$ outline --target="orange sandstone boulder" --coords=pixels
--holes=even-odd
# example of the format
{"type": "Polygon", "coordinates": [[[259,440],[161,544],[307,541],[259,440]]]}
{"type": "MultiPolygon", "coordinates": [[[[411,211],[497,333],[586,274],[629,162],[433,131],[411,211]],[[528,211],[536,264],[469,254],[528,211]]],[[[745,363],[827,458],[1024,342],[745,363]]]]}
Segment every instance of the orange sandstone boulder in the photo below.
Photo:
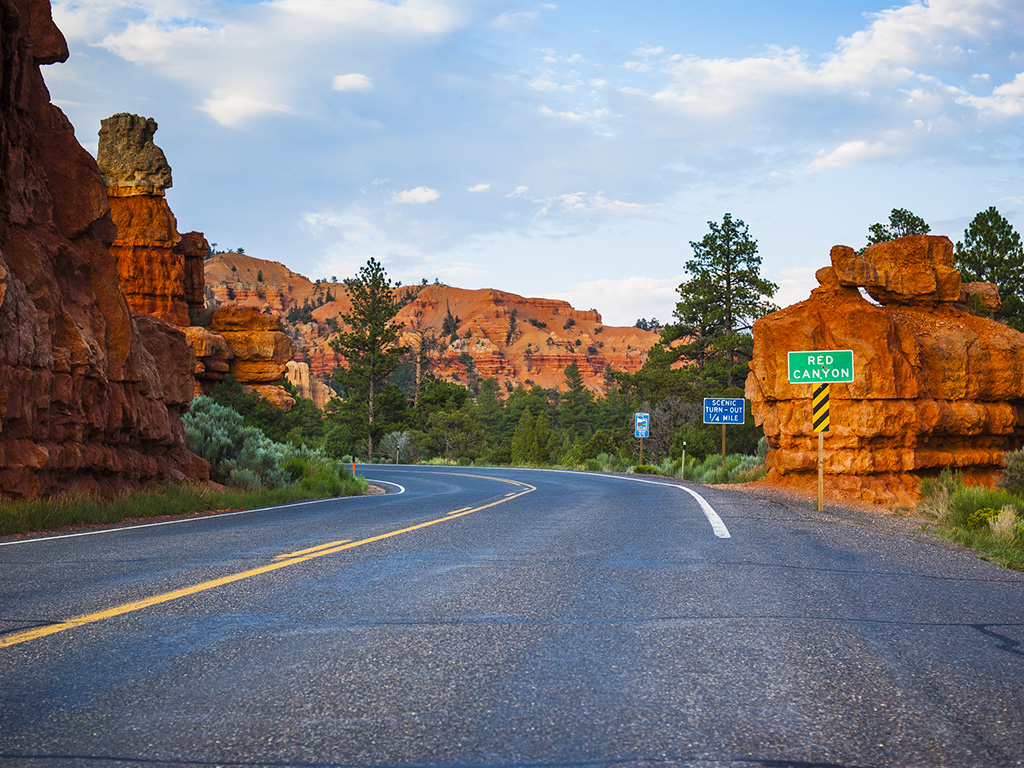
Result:
{"type": "MultiPolygon", "coordinates": [[[[960,275],[952,268],[952,244],[944,237],[916,236],[873,246],[860,258],[849,248],[838,246],[832,250],[832,266],[818,271],[819,284],[808,300],[762,318],[754,326],[754,357],[745,390],[756,422],[762,426],[769,443],[769,480],[793,483],[817,473],[817,436],[811,428],[811,384],[789,384],[787,358],[788,351],[853,349],[855,382],[830,386],[831,428],[825,439],[825,470],[832,486],[872,501],[912,501],[920,476],[951,466],[986,478],[1002,465],[1001,452],[1019,446],[1024,435],[1024,335],[1002,324],[969,313],[961,303],[960,275]],[[857,288],[863,288],[882,303],[866,301],[857,288]]],[[[990,296],[995,286],[968,289],[990,296]]]]}

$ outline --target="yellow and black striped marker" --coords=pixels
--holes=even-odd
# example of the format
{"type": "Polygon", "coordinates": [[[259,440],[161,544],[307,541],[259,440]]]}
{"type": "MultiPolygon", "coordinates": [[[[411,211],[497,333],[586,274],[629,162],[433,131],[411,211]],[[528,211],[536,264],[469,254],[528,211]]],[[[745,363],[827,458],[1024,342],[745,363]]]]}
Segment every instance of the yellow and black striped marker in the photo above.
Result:
{"type": "Polygon", "coordinates": [[[830,391],[829,384],[822,384],[814,390],[812,401],[812,417],[813,431],[818,432],[830,431],[830,418],[829,395],[830,391]]]}

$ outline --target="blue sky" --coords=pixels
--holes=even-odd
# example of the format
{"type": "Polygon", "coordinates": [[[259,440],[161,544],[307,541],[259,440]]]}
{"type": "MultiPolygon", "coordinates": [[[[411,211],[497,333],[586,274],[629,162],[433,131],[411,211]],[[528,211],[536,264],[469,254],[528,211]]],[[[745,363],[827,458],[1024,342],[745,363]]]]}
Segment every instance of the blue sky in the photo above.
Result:
{"type": "Polygon", "coordinates": [[[908,208],[956,242],[975,214],[994,204],[1019,230],[1024,229],[1024,4],[1016,0],[937,0],[896,4],[840,0],[586,1],[472,0],[53,0],[54,18],[72,49],[69,62],[43,68],[52,98],[74,123],[79,141],[94,152],[100,119],[121,111],[157,119],[157,140],[173,166],[174,186],[166,193],[182,231],[201,230],[220,247],[278,261],[311,278],[352,275],[371,255],[383,262],[391,278],[409,283],[425,278],[467,288],[493,287],[526,295],[568,299],[579,309],[597,308],[609,324],[628,325],[640,317],[670,320],[691,248],[727,211],[747,223],[782,306],[806,298],[833,244],[864,245],[869,224],[886,220],[892,207],[908,208]]]}

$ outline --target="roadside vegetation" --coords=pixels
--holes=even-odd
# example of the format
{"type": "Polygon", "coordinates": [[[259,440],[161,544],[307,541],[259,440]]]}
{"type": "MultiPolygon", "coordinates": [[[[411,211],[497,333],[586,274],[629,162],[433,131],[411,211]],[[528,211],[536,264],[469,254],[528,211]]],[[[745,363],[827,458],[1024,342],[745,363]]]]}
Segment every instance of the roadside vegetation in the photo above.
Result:
{"type": "MultiPolygon", "coordinates": [[[[306,489],[298,484],[255,490],[229,487],[222,489],[195,483],[168,483],[110,498],[91,494],[69,493],[45,499],[24,501],[0,500],[0,535],[12,535],[92,525],[111,525],[126,521],[231,510],[253,509],[290,503],[330,495],[306,489]]],[[[352,488],[366,488],[365,481],[358,477],[352,488]]]]}
{"type": "Polygon", "coordinates": [[[349,467],[315,449],[271,440],[261,430],[244,424],[241,414],[206,397],[197,397],[184,418],[188,447],[211,463],[211,477],[218,485],[191,483],[164,483],[110,498],[92,494],[69,493],[45,499],[25,501],[0,500],[0,535],[27,533],[87,525],[109,525],[131,520],[217,511],[260,508],[310,499],[363,494],[368,486],[364,479],[353,475],[349,467]]]}
{"type": "Polygon", "coordinates": [[[943,471],[937,478],[926,478],[920,485],[922,496],[917,513],[935,522],[939,535],[982,553],[984,558],[1013,569],[1024,570],[1024,450],[1004,453],[1005,470],[997,489],[966,485],[960,472],[943,471]]]}

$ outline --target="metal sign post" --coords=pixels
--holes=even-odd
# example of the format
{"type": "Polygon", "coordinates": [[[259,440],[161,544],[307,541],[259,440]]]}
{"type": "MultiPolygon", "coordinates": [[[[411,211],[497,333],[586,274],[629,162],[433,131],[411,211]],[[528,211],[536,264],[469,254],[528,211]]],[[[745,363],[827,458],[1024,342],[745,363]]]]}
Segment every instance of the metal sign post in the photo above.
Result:
{"type": "Polygon", "coordinates": [[[641,413],[635,413],[635,437],[640,438],[640,464],[643,464],[643,439],[649,436],[650,417],[648,413],[641,413]]]}
{"type": "Polygon", "coordinates": [[[815,350],[815,351],[788,352],[788,364],[789,382],[793,384],[817,384],[813,392],[812,401],[812,430],[818,434],[818,489],[817,510],[823,512],[824,480],[824,432],[830,431],[830,383],[850,383],[854,381],[854,359],[852,350],[815,350]]]}
{"type": "Polygon", "coordinates": [[[704,398],[704,416],[703,420],[705,424],[721,423],[722,427],[722,469],[724,474],[726,463],[726,424],[743,424],[745,417],[745,398],[704,398]]]}

